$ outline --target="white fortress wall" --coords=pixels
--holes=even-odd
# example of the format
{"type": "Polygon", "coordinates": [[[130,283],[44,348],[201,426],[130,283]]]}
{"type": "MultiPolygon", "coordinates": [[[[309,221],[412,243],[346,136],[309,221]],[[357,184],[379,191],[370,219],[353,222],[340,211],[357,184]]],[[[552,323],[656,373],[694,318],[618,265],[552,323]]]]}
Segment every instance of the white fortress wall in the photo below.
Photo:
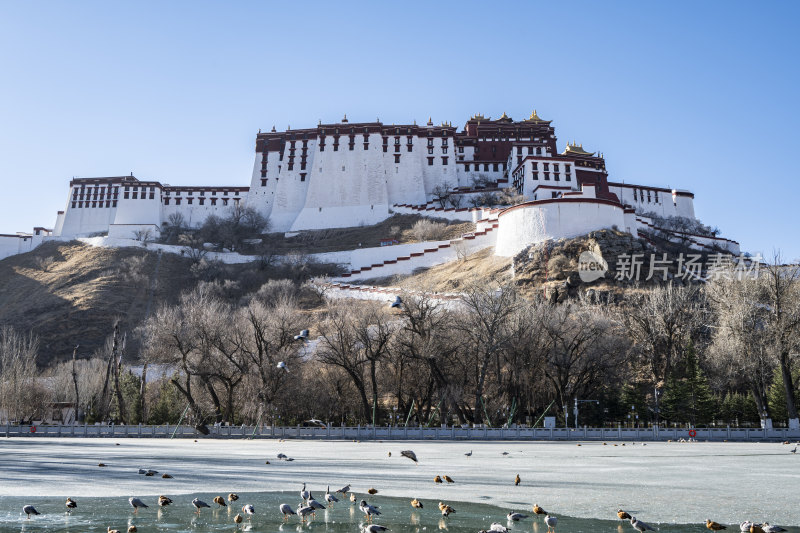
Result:
{"type": "Polygon", "coordinates": [[[684,190],[677,190],[674,198],[671,189],[640,185],[609,182],[609,191],[617,195],[622,203],[629,205],[642,212],[654,212],[662,217],[679,216],[690,218],[695,218],[693,203],[693,194],[684,190]]]}
{"type": "Polygon", "coordinates": [[[109,207],[99,207],[95,208],[87,207],[78,207],[72,208],[70,202],[68,202],[60,229],[55,234],[69,237],[86,235],[94,233],[102,233],[107,232],[110,225],[115,219],[117,208],[109,207]]]}
{"type": "Polygon", "coordinates": [[[254,167],[253,173],[248,194],[248,204],[258,209],[261,214],[266,218],[270,219],[273,208],[276,193],[279,182],[279,166],[283,163],[279,161],[279,152],[270,152],[266,153],[256,152],[254,167]],[[262,161],[266,156],[266,164],[265,168],[266,172],[262,174],[262,161]]]}
{"type": "Polygon", "coordinates": [[[512,207],[500,213],[498,220],[499,224],[495,254],[499,256],[512,257],[529,245],[542,242],[550,239],[571,238],[597,230],[617,226],[620,230],[625,227],[624,210],[611,202],[600,199],[579,198],[575,199],[541,200],[512,207]]]}

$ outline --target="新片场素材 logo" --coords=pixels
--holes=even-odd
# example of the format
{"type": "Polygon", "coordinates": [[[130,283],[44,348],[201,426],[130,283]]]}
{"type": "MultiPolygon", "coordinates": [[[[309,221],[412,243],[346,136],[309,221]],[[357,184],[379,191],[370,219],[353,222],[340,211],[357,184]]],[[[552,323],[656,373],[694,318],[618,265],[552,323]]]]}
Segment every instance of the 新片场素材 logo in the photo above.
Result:
{"type": "Polygon", "coordinates": [[[588,251],[584,251],[579,255],[578,266],[578,273],[581,280],[587,284],[603,277],[608,270],[608,264],[599,252],[588,251]]]}

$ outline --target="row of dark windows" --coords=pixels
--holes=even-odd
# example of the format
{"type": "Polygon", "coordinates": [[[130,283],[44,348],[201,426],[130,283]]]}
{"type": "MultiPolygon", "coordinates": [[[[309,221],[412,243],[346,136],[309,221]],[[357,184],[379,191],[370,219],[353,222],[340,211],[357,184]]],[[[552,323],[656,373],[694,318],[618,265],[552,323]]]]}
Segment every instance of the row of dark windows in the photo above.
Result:
{"type": "Polygon", "coordinates": [[[71,201],[71,208],[101,208],[105,207],[107,208],[111,207],[116,208],[117,206],[117,200],[95,201],[90,201],[71,201]]]}
{"type": "MultiPolygon", "coordinates": [[[[490,164],[492,166],[492,171],[497,172],[500,170],[501,163],[493,163],[491,164],[487,163],[483,163],[483,171],[489,172],[490,168],[490,164]]],[[[480,171],[481,163],[474,163],[474,171],[480,171]]],[[[470,171],[472,167],[469,163],[465,163],[465,171],[470,171]]],[[[504,172],[507,168],[507,163],[502,163],[502,169],[504,172]]]]}
{"type": "MultiPolygon", "coordinates": [[[[205,205],[206,198],[202,197],[197,198],[199,206],[205,205]]],[[[216,206],[218,198],[209,198],[211,206],[216,206]]],[[[170,197],[164,197],[163,200],[164,205],[170,205],[170,197]]],[[[174,205],[181,205],[182,198],[173,198],[175,202],[174,205]]],[[[193,205],[193,198],[185,198],[187,205],[193,205]]],[[[227,207],[229,199],[227,198],[222,198],[222,205],[227,207]]],[[[239,198],[233,198],[234,202],[237,203],[239,202],[239,198]]]]}

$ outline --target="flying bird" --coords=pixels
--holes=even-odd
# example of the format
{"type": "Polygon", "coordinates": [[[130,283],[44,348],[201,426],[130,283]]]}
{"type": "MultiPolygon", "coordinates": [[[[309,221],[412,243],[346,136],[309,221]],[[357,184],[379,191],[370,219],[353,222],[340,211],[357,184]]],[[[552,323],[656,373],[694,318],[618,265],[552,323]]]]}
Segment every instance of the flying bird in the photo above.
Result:
{"type": "Polygon", "coordinates": [[[654,531],[656,530],[647,524],[641,521],[636,519],[635,517],[631,517],[630,522],[633,527],[637,530],[642,533],[649,530],[654,531]]]}
{"type": "Polygon", "coordinates": [[[365,514],[368,521],[371,522],[373,517],[382,514],[377,508],[373,506],[368,504],[365,500],[362,500],[359,506],[360,510],[365,514]]]}
{"type": "Polygon", "coordinates": [[[161,507],[165,507],[173,503],[173,501],[169,498],[165,496],[161,495],[158,500],[158,505],[161,507]]]}
{"type": "Polygon", "coordinates": [[[423,505],[421,501],[415,498],[411,502],[411,506],[414,508],[422,509],[423,507],[423,505]]]}
{"type": "Polygon", "coordinates": [[[535,514],[540,515],[547,515],[548,513],[542,508],[536,504],[534,504],[532,509],[535,514]]]}
{"type": "Polygon", "coordinates": [[[555,529],[558,521],[557,517],[548,515],[546,515],[544,521],[545,523],[548,527],[548,532],[555,532],[555,529]]]}
{"type": "Polygon", "coordinates": [[[707,519],[705,524],[707,528],[708,529],[712,531],[718,531],[727,529],[727,527],[709,519],[707,519]]]}
{"type": "Polygon", "coordinates": [[[227,507],[227,503],[226,505],[225,500],[222,496],[215,496],[212,501],[217,504],[221,507],[227,507]]]}
{"type": "Polygon", "coordinates": [[[520,514],[522,513],[517,513],[512,511],[508,513],[507,518],[510,521],[515,521],[513,522],[519,521],[523,519],[528,518],[528,515],[520,514]]]}
{"type": "Polygon", "coordinates": [[[450,476],[446,475],[443,476],[443,477],[446,482],[449,483],[454,483],[454,481],[450,476]]]}
{"type": "Polygon", "coordinates": [[[198,499],[199,498],[194,498],[191,503],[196,509],[196,514],[200,514],[201,507],[202,508],[210,508],[210,505],[203,501],[198,499]]]}
{"type": "Polygon", "coordinates": [[[416,463],[418,463],[418,460],[416,455],[413,451],[409,450],[403,450],[405,451],[401,451],[401,455],[410,459],[416,463]]]}
{"type": "Polygon", "coordinates": [[[384,526],[375,524],[368,524],[363,527],[363,529],[364,533],[380,533],[388,530],[388,528],[384,526]]]}
{"type": "Polygon", "coordinates": [[[617,514],[618,518],[622,520],[629,520],[631,517],[631,515],[625,511],[621,509],[618,509],[617,514]]]}
{"type": "Polygon", "coordinates": [[[294,336],[294,340],[297,341],[297,340],[306,341],[309,335],[309,330],[307,329],[303,329],[298,335],[294,336]]]}
{"type": "Polygon", "coordinates": [[[334,503],[339,501],[339,499],[332,494],[330,493],[329,486],[327,486],[326,492],[324,498],[326,502],[330,505],[333,505],[334,503]]]}
{"type": "Polygon", "coordinates": [[[283,503],[285,504],[280,504],[279,508],[281,512],[283,515],[283,519],[286,520],[288,519],[289,515],[296,515],[297,513],[292,509],[290,505],[283,503]]]}
{"type": "Polygon", "coordinates": [[[285,370],[287,372],[289,372],[289,370],[285,362],[284,361],[280,361],[277,365],[277,368],[285,370]]]}
{"type": "Polygon", "coordinates": [[[519,475],[520,474],[516,474],[515,479],[515,486],[517,486],[521,483],[521,479],[519,475]]]}
{"type": "Polygon", "coordinates": [[[403,302],[400,296],[396,296],[395,300],[391,303],[390,308],[399,308],[402,306],[403,302]]]}
{"type": "Polygon", "coordinates": [[[134,514],[137,514],[139,508],[148,508],[148,506],[140,499],[136,497],[132,497],[130,498],[129,499],[129,503],[134,509],[134,514]]]}
{"type": "Polygon", "coordinates": [[[67,513],[70,514],[73,509],[77,508],[77,504],[75,501],[68,497],[65,504],[67,508],[67,513]]]}
{"type": "Polygon", "coordinates": [[[31,514],[32,515],[39,515],[40,513],[31,505],[25,505],[23,508],[23,512],[27,515],[27,519],[30,519],[31,514]]]}
{"type": "Polygon", "coordinates": [[[248,516],[248,520],[250,520],[255,513],[255,511],[254,506],[250,504],[247,504],[242,507],[242,511],[248,516]]]}

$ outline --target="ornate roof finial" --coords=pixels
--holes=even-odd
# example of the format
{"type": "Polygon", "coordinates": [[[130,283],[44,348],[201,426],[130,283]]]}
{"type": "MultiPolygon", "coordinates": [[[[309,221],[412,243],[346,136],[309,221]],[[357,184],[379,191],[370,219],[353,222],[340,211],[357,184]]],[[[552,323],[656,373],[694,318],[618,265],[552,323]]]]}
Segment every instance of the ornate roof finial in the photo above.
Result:
{"type": "Polygon", "coordinates": [[[291,126],[289,125],[287,125],[287,131],[290,131],[291,130],[291,126]]]}
{"type": "Polygon", "coordinates": [[[261,132],[261,128],[259,128],[258,131],[259,135],[261,132]]]}
{"type": "Polygon", "coordinates": [[[428,126],[432,126],[433,125],[432,121],[432,117],[430,115],[427,123],[428,126]]]}
{"type": "Polygon", "coordinates": [[[320,118],[318,121],[318,125],[321,126],[322,124],[322,122],[320,118]]]}
{"type": "Polygon", "coordinates": [[[340,121],[343,123],[347,123],[348,121],[346,114],[347,113],[345,113],[342,120],[340,121]]]}
{"type": "Polygon", "coordinates": [[[275,125],[273,125],[271,131],[272,132],[276,132],[276,128],[275,125]]]}

